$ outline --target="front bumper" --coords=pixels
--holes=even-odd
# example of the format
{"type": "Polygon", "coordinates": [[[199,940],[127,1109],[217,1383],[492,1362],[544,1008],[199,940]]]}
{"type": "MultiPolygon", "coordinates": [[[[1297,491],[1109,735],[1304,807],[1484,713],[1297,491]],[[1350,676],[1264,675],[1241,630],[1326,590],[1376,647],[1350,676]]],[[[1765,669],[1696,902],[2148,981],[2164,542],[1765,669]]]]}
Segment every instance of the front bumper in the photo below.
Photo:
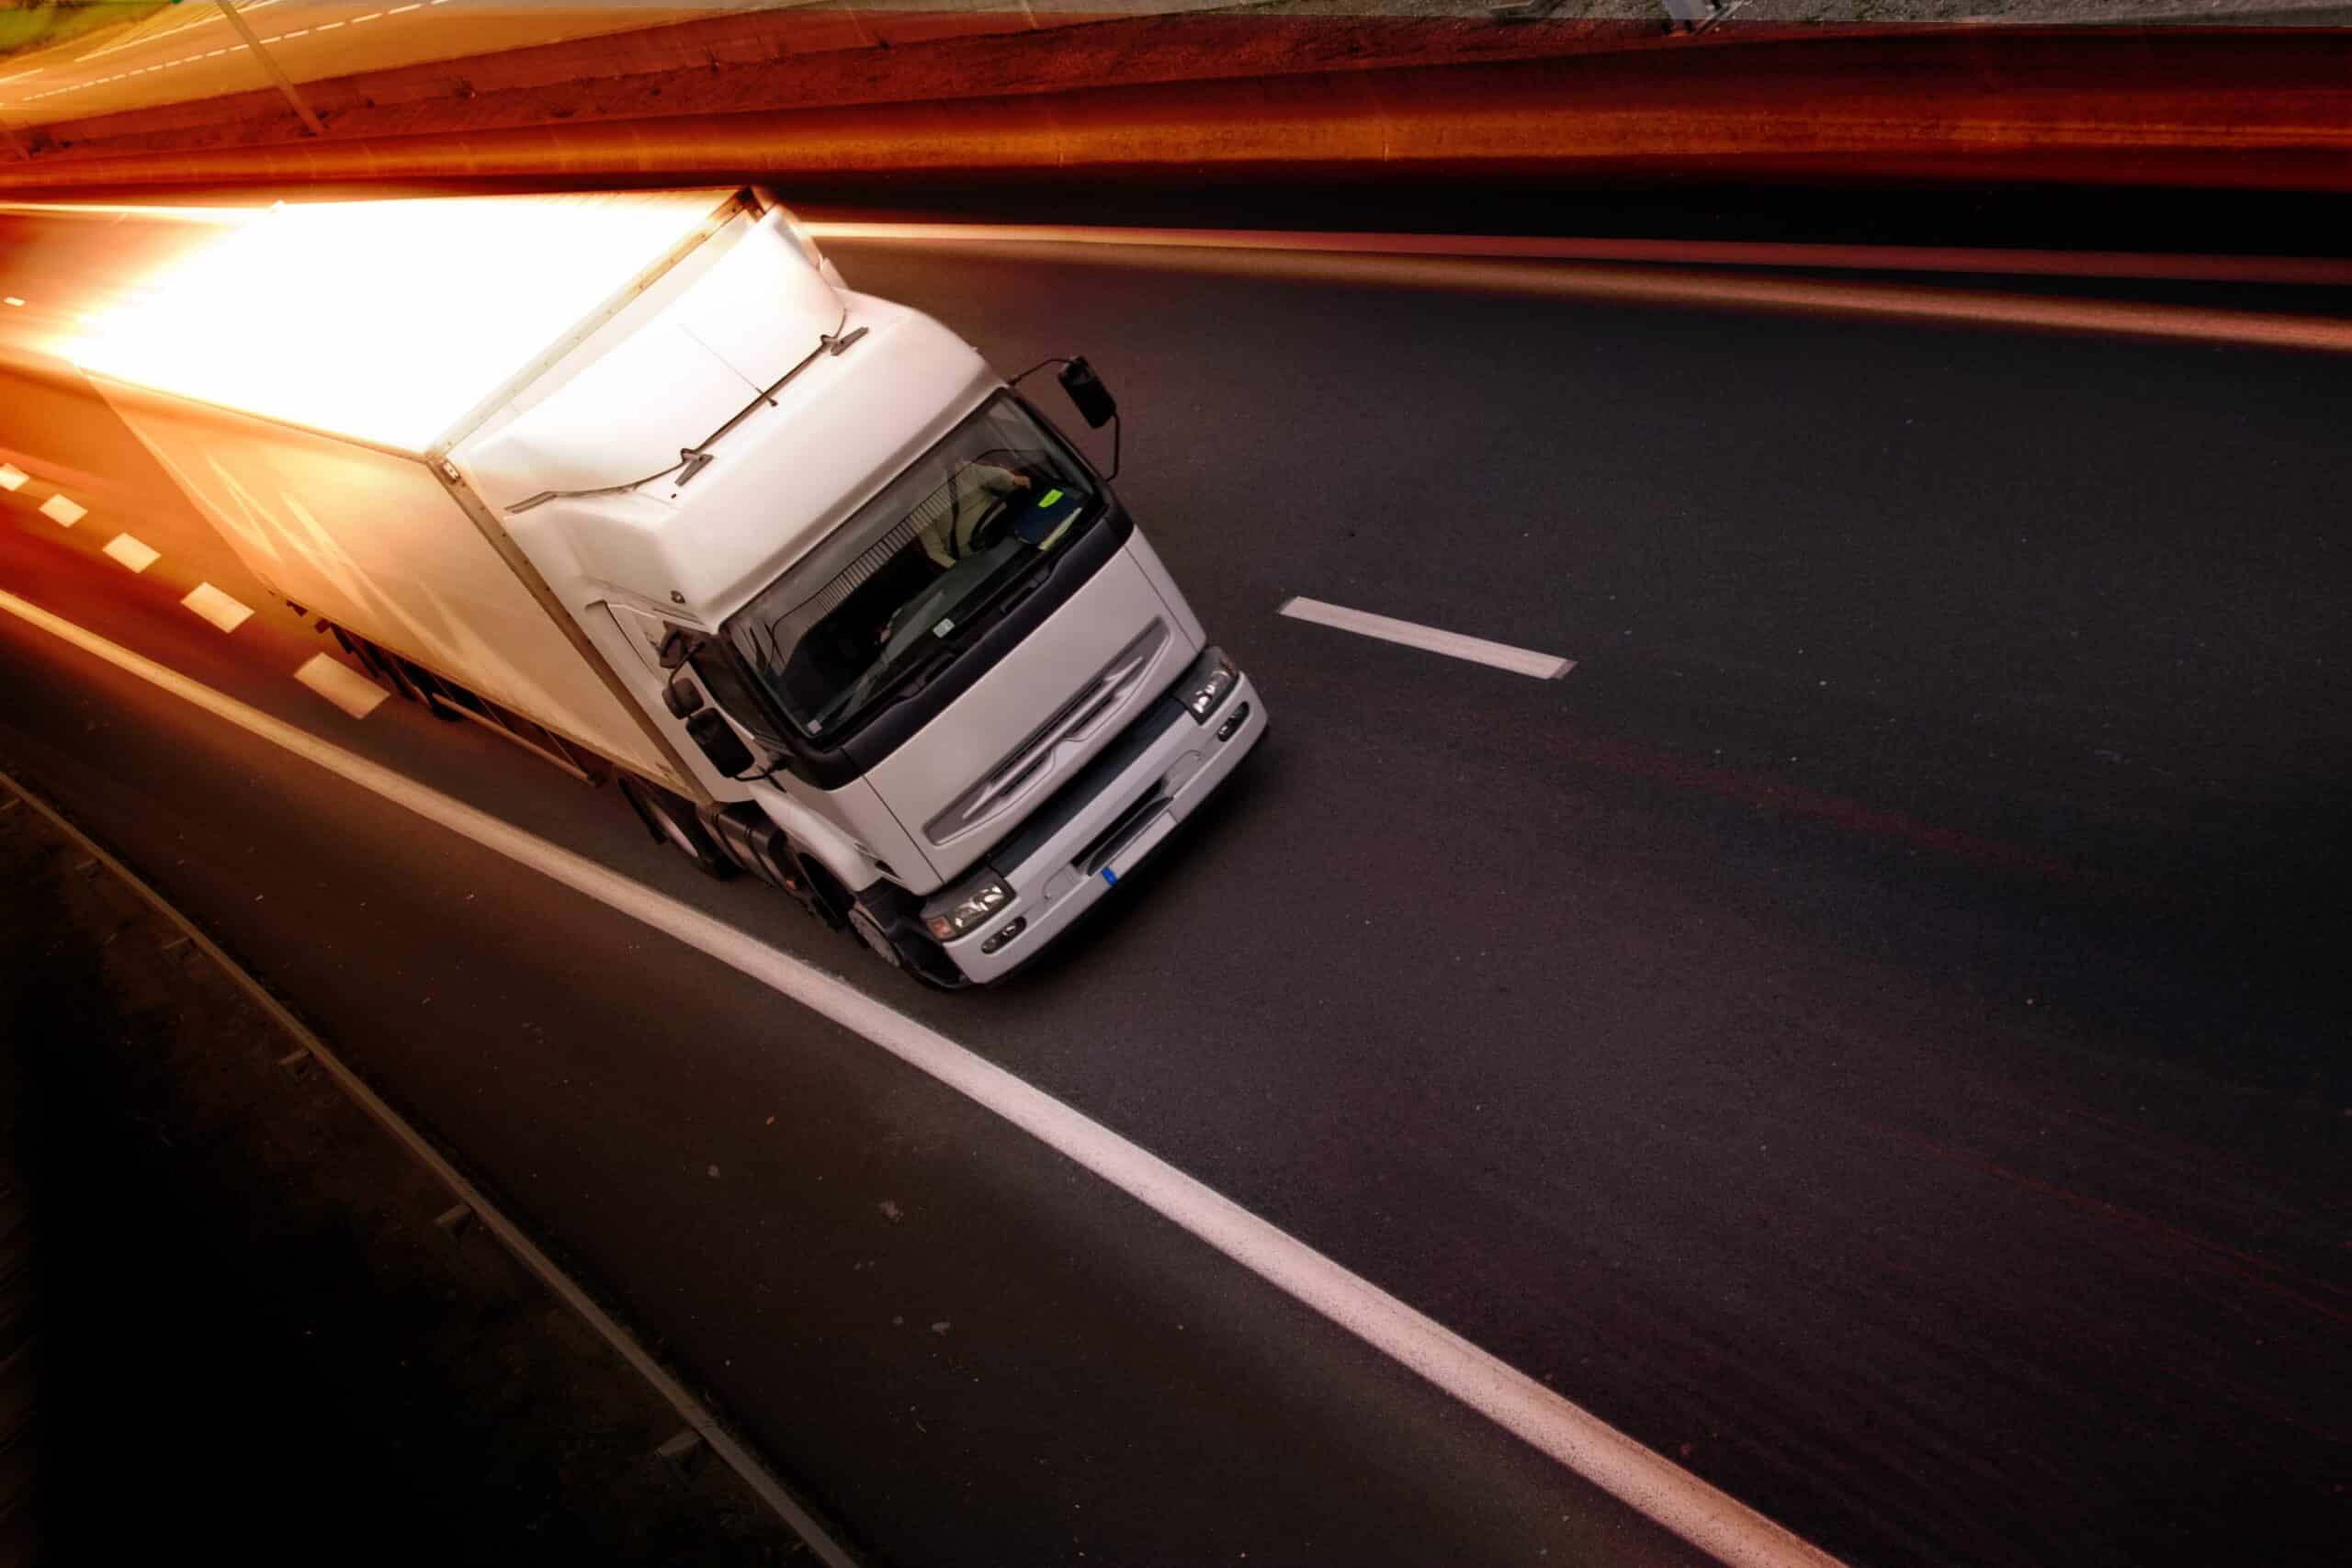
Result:
{"type": "MultiPolygon", "coordinates": [[[[1110,748],[989,854],[982,874],[991,872],[1012,892],[1010,901],[972,931],[942,946],[958,968],[975,983],[998,979],[1044,948],[1115,886],[1215,791],[1265,733],[1266,711],[1247,672],[1205,722],[1194,721],[1171,694],[1163,695],[1110,748]]],[[[954,903],[961,893],[953,888],[926,904],[926,914],[954,903]]]]}

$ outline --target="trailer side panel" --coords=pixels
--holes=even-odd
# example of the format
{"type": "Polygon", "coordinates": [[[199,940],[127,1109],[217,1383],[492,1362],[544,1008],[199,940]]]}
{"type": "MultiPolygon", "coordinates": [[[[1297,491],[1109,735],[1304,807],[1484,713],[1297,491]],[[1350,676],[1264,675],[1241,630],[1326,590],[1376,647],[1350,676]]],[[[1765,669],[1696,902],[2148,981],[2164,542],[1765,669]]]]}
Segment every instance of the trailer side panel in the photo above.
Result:
{"type": "Polygon", "coordinates": [[[635,772],[695,795],[700,793],[653,744],[645,730],[419,457],[283,425],[93,376],[99,390],[257,577],[283,596],[635,772]]]}

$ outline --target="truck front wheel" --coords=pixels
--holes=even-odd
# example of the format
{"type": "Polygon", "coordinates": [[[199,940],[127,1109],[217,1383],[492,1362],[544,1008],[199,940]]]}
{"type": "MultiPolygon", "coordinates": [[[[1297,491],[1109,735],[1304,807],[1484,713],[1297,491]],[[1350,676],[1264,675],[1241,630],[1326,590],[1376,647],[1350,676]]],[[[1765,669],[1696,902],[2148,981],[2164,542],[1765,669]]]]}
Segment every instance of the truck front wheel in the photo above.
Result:
{"type": "Polygon", "coordinates": [[[901,890],[886,883],[860,893],[850,913],[850,927],[865,945],[887,962],[931,987],[944,990],[959,989],[970,983],[921,924],[916,902],[901,890]]]}

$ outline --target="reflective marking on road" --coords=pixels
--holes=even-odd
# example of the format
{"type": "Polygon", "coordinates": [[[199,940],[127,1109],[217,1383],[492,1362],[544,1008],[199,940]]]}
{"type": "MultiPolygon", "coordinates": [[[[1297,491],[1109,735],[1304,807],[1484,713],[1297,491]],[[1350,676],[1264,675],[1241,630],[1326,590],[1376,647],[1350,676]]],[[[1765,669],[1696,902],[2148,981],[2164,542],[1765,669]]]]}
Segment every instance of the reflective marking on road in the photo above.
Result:
{"type": "Polygon", "coordinates": [[[135,573],[142,573],[160,558],[160,553],[128,533],[118,535],[103,547],[104,553],[135,573]]]}
{"type": "Polygon", "coordinates": [[[232,633],[253,614],[250,608],[207,582],[201,582],[181,601],[185,606],[225,633],[232,633]]]}
{"type": "Polygon", "coordinates": [[[0,609],[351,783],[718,960],[849,1030],[1028,1134],[1730,1568],[1838,1568],[1837,1560],[1165,1161],[998,1066],[825,971],[603,866],[229,697],[0,589],[0,609]]]}
{"type": "Polygon", "coordinates": [[[29,474],[11,464],[0,463],[0,491],[17,491],[29,479],[29,474]]]}
{"type": "Polygon", "coordinates": [[[295,671],[297,680],[354,718],[366,718],[390,694],[374,682],[326,654],[314,655],[295,671]]]}
{"type": "Polygon", "coordinates": [[[1279,615],[1486,665],[1541,680],[1559,679],[1575,667],[1574,660],[1301,597],[1293,597],[1280,606],[1279,615]]]}
{"type": "Polygon", "coordinates": [[[186,944],[208,957],[340,1086],[348,1097],[431,1172],[518,1260],[646,1381],[802,1540],[827,1568],[857,1568],[854,1560],[724,1425],[514,1223],[476,1188],[424,1134],[409,1123],[257,980],[164,897],[51,807],[0,771],[0,814],[15,810],[22,800],[106,868],[183,933],[164,952],[186,944]]]}
{"type": "Polygon", "coordinates": [[[62,526],[72,527],[87,514],[87,509],[60,492],[51,496],[40,505],[40,511],[62,526]]]}
{"type": "Polygon", "coordinates": [[[2031,250],[2010,248],[1593,237],[1130,227],[1082,225],[891,222],[810,220],[804,226],[820,241],[927,243],[1040,243],[1495,259],[1650,263],[1688,265],[2256,283],[2338,287],[2352,285],[2352,261],[2324,257],[2031,250]]]}
{"type": "MultiPolygon", "coordinates": [[[[1304,235],[1272,232],[1058,229],[1044,226],[880,224],[819,222],[809,228],[822,241],[996,245],[1044,251],[1053,259],[1171,271],[1715,309],[1947,323],[1992,329],[2075,333],[2352,354],[2352,322],[2334,315],[2286,313],[2150,300],[2033,295],[1852,276],[1799,276],[1733,268],[1577,261],[1564,256],[1554,243],[1453,236],[1304,235]]],[[[2101,276],[2167,276],[2169,270],[2068,264],[2062,259],[2039,271],[2101,276]]],[[[2202,276],[2285,277],[2255,259],[2207,257],[2217,265],[2202,276]]],[[[2344,283],[2344,264],[2323,262],[2296,275],[2314,282],[2344,283]]]]}

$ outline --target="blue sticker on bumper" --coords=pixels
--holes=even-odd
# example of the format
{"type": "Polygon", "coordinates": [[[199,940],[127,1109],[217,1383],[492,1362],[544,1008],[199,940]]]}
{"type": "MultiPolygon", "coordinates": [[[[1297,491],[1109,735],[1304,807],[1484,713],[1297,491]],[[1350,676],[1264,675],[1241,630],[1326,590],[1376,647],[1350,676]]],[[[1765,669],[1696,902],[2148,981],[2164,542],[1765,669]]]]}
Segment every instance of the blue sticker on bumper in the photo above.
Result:
{"type": "Polygon", "coordinates": [[[1107,886],[1115,886],[1118,878],[1115,873],[1109,867],[1104,867],[1100,874],[1107,886]]]}

